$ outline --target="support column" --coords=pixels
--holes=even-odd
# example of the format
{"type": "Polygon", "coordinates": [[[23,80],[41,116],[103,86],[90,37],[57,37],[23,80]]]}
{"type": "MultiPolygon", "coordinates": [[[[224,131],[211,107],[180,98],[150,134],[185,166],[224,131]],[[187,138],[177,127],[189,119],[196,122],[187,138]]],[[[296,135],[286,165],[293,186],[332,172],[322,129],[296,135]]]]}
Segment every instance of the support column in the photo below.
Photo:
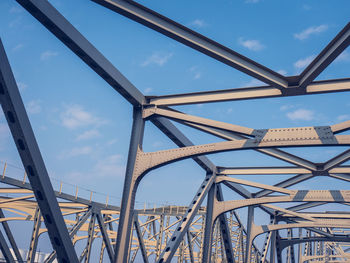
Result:
{"type": "Polygon", "coordinates": [[[248,206],[248,211],[247,226],[246,245],[245,262],[248,263],[251,261],[252,247],[252,233],[251,233],[254,222],[254,206],[248,206]]]}
{"type": "Polygon", "coordinates": [[[37,207],[34,218],[34,224],[32,234],[31,243],[30,241],[30,246],[28,254],[27,262],[34,263],[35,260],[36,250],[38,242],[38,237],[39,231],[41,224],[41,213],[39,207],[37,207]]]}
{"type": "Polygon", "coordinates": [[[214,209],[214,205],[216,192],[217,187],[215,182],[210,188],[208,194],[207,199],[206,218],[204,234],[203,248],[202,263],[210,263],[211,261],[212,242],[213,236],[213,227],[215,219],[213,216],[214,209]]]}
{"type": "Polygon", "coordinates": [[[144,131],[144,121],[142,117],[142,109],[135,106],[133,114],[133,122],[131,138],[126,171],[124,185],[120,214],[115,251],[116,256],[114,262],[117,263],[128,263],[128,251],[130,240],[132,226],[135,198],[137,187],[136,178],[134,178],[134,173],[135,167],[138,148],[142,148],[142,143],[144,131]]]}

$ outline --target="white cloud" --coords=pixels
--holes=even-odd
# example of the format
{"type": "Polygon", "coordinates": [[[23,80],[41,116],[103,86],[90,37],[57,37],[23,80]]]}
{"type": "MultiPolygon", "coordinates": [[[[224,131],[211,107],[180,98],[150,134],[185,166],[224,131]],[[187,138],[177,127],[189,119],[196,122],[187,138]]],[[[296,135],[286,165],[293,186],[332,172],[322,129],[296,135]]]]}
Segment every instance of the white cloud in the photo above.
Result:
{"type": "Polygon", "coordinates": [[[282,69],[280,70],[279,70],[276,72],[282,75],[285,76],[287,75],[287,71],[282,69]]]}
{"type": "Polygon", "coordinates": [[[350,115],[344,114],[345,115],[341,115],[337,117],[337,120],[340,121],[350,120],[350,115]]]}
{"type": "Polygon", "coordinates": [[[76,139],[77,141],[86,140],[94,138],[101,136],[100,135],[99,131],[95,129],[91,129],[93,130],[89,130],[84,132],[76,137],[76,139]]]}
{"type": "Polygon", "coordinates": [[[149,87],[145,89],[144,92],[144,93],[148,95],[149,94],[153,91],[153,89],[149,87]]]}
{"type": "Polygon", "coordinates": [[[126,167],[123,161],[123,156],[118,154],[116,154],[110,156],[106,158],[104,158],[98,161],[94,168],[95,172],[98,176],[105,177],[124,176],[126,167]]]}
{"type": "Polygon", "coordinates": [[[328,29],[328,25],[322,24],[324,25],[314,26],[310,27],[304,30],[299,33],[295,33],[294,36],[295,38],[300,40],[304,40],[308,38],[312,35],[320,34],[328,29]]]}
{"type": "Polygon", "coordinates": [[[88,126],[92,125],[94,126],[98,126],[102,125],[106,123],[106,120],[101,119],[86,111],[79,105],[71,105],[69,106],[65,106],[65,110],[61,114],[60,118],[61,116],[62,125],[67,128],[70,129],[74,129],[80,127],[88,126]]]}
{"type": "Polygon", "coordinates": [[[312,56],[309,56],[303,59],[300,59],[294,63],[294,67],[299,70],[302,70],[303,69],[311,63],[315,57],[315,55],[310,55],[312,56]]]}
{"type": "Polygon", "coordinates": [[[245,39],[241,37],[238,39],[238,43],[242,46],[250,50],[255,51],[259,51],[263,49],[264,47],[265,46],[261,44],[260,41],[256,40],[251,40],[245,39]]]}
{"type": "Polygon", "coordinates": [[[40,56],[40,60],[44,61],[49,59],[58,55],[58,53],[53,51],[48,50],[43,52],[42,52],[40,56]]]}
{"type": "Polygon", "coordinates": [[[16,13],[20,13],[24,10],[21,8],[16,6],[12,6],[9,11],[9,13],[13,13],[11,14],[16,13]]]}
{"type": "Polygon", "coordinates": [[[12,48],[12,51],[15,52],[21,50],[24,46],[24,44],[20,43],[18,44],[12,48]]]}
{"type": "Polygon", "coordinates": [[[63,153],[60,157],[63,158],[75,157],[77,156],[88,155],[92,153],[92,148],[89,146],[85,146],[81,147],[77,147],[73,148],[72,149],[68,151],[63,153]]]}
{"type": "Polygon", "coordinates": [[[29,102],[28,102],[26,106],[26,108],[28,112],[28,113],[32,114],[36,114],[40,113],[42,109],[40,104],[40,100],[33,100],[29,102]]]}
{"type": "Polygon", "coordinates": [[[200,19],[196,19],[190,23],[190,25],[196,27],[201,28],[206,26],[206,24],[204,20],[200,19]]]}
{"type": "Polygon", "coordinates": [[[257,79],[251,79],[251,80],[241,86],[242,87],[252,87],[266,85],[265,83],[257,79]]]}
{"type": "Polygon", "coordinates": [[[281,111],[285,111],[293,108],[295,107],[292,105],[282,105],[280,108],[281,111]]]}
{"type": "Polygon", "coordinates": [[[17,85],[20,91],[25,91],[23,90],[27,89],[28,85],[22,82],[17,82],[17,85]]]}
{"type": "Polygon", "coordinates": [[[346,62],[350,61],[350,52],[346,50],[342,52],[335,60],[335,62],[346,62]]]}
{"type": "Polygon", "coordinates": [[[143,67],[155,64],[156,65],[161,66],[165,65],[168,61],[173,55],[173,53],[161,52],[152,52],[154,53],[143,62],[141,64],[142,68],[143,67]]]}
{"type": "Polygon", "coordinates": [[[309,121],[314,119],[315,117],[314,111],[303,109],[299,109],[294,111],[293,111],[286,114],[289,119],[294,121],[299,120],[309,121]]]}
{"type": "Polygon", "coordinates": [[[189,73],[190,71],[193,75],[193,79],[198,80],[196,79],[200,79],[202,75],[200,71],[199,71],[197,66],[193,66],[189,69],[189,73]]]}

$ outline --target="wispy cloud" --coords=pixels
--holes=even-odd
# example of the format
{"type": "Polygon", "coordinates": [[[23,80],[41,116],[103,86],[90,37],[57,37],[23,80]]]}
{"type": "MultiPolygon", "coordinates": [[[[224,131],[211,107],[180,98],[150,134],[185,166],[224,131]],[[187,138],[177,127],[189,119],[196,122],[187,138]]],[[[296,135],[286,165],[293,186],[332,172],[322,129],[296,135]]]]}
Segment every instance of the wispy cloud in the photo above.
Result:
{"type": "Polygon", "coordinates": [[[260,2],[260,0],[245,0],[245,3],[256,3],[260,2]]]}
{"type": "Polygon", "coordinates": [[[41,104],[40,100],[33,100],[29,102],[28,102],[26,106],[26,108],[28,112],[28,113],[33,114],[38,114],[40,113],[42,109],[40,104],[41,104]]]}
{"type": "Polygon", "coordinates": [[[156,51],[158,52],[153,52],[153,54],[146,59],[146,60],[141,63],[142,68],[143,67],[151,65],[156,65],[161,66],[165,65],[168,61],[173,55],[173,53],[163,52],[156,51]]]}
{"type": "Polygon", "coordinates": [[[335,62],[349,62],[350,60],[350,52],[347,50],[343,51],[335,60],[335,62]]]}
{"type": "Polygon", "coordinates": [[[285,76],[287,75],[287,71],[282,69],[280,70],[279,70],[276,72],[282,75],[285,76]]]}
{"type": "Polygon", "coordinates": [[[154,90],[150,87],[148,87],[144,89],[144,93],[148,95],[149,94],[154,90]]]}
{"type": "Polygon", "coordinates": [[[23,11],[23,9],[19,7],[15,6],[13,6],[9,9],[9,13],[13,14],[16,13],[22,13],[23,11]]]}
{"type": "Polygon", "coordinates": [[[337,117],[337,121],[341,121],[340,122],[347,120],[350,120],[350,115],[346,114],[342,115],[341,115],[337,117]]]}
{"type": "Polygon", "coordinates": [[[193,79],[195,80],[200,79],[202,75],[197,66],[193,66],[189,69],[189,73],[190,71],[193,75],[193,79]]]}
{"type": "Polygon", "coordinates": [[[20,43],[18,44],[12,48],[12,51],[15,52],[21,50],[24,46],[24,44],[20,43]]]}
{"type": "Polygon", "coordinates": [[[299,120],[308,121],[313,120],[315,118],[315,114],[314,111],[309,110],[305,109],[297,109],[297,110],[290,112],[289,112],[285,115],[291,120],[295,121],[299,120]]]}
{"type": "Polygon", "coordinates": [[[207,25],[204,20],[200,19],[196,19],[189,23],[190,26],[193,26],[199,28],[205,27],[207,25]]]}
{"type": "Polygon", "coordinates": [[[259,51],[263,49],[264,49],[264,45],[261,44],[259,40],[253,40],[245,39],[242,37],[241,36],[238,40],[238,43],[242,46],[250,50],[255,51],[259,51]]]}
{"type": "Polygon", "coordinates": [[[266,85],[265,83],[257,79],[251,79],[251,80],[243,84],[241,87],[253,87],[257,86],[266,85]]]}
{"type": "Polygon", "coordinates": [[[302,70],[312,62],[315,57],[315,55],[312,55],[305,58],[301,59],[300,59],[294,63],[294,67],[298,70],[302,70]]]}
{"type": "Polygon", "coordinates": [[[82,133],[76,137],[77,142],[78,141],[91,139],[96,138],[100,136],[100,132],[96,129],[91,129],[93,130],[89,130],[82,133]]]}
{"type": "Polygon", "coordinates": [[[40,60],[44,61],[49,59],[58,55],[58,53],[53,51],[48,50],[43,52],[42,52],[40,56],[40,60]]]}
{"type": "Polygon", "coordinates": [[[91,113],[83,109],[83,107],[79,105],[68,105],[70,106],[65,106],[65,110],[61,113],[61,121],[63,126],[69,129],[74,129],[79,127],[92,126],[99,126],[107,123],[107,121],[95,116],[91,113]]]}
{"type": "Polygon", "coordinates": [[[300,40],[304,40],[308,38],[312,35],[316,35],[321,33],[327,30],[329,26],[324,24],[323,25],[315,26],[310,27],[305,29],[299,33],[295,33],[294,36],[295,38],[300,40]]]}
{"type": "Polygon", "coordinates": [[[23,91],[28,88],[28,85],[22,82],[17,82],[17,85],[20,91],[23,91]]]}
{"type": "Polygon", "coordinates": [[[99,176],[104,177],[123,176],[125,173],[125,165],[123,161],[123,156],[118,154],[115,154],[102,159],[98,161],[94,168],[94,169],[99,176]]]}
{"type": "Polygon", "coordinates": [[[59,158],[62,159],[73,157],[81,156],[86,155],[88,155],[92,153],[92,148],[89,146],[84,146],[82,147],[75,147],[71,149],[60,154],[59,158]]]}

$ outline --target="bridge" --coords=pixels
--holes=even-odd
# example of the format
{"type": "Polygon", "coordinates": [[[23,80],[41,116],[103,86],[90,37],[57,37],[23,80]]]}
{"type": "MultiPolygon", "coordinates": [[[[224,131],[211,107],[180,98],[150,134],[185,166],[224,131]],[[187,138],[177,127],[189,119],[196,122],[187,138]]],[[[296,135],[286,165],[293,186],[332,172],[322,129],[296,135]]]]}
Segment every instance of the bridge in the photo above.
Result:
{"type": "Polygon", "coordinates": [[[72,192],[64,192],[62,183],[55,188],[49,176],[26,111],[5,49],[0,40],[0,102],[14,141],[24,167],[22,179],[14,178],[8,171],[5,162],[0,180],[4,187],[0,188],[0,221],[3,228],[0,233],[0,246],[3,257],[6,262],[82,262],[203,262],[350,262],[349,242],[350,216],[349,206],[350,194],[347,184],[350,180],[350,166],[346,164],[350,157],[350,120],[323,126],[287,127],[264,129],[239,125],[196,116],[190,112],[182,112],[174,106],[267,99],[346,92],[350,90],[350,79],[315,80],[350,45],[350,24],[346,25],[298,76],[284,76],[138,3],[127,0],[92,0],[97,4],[159,33],[211,58],[261,81],[264,85],[253,87],[157,96],[145,96],[62,15],[46,0],[16,0],[20,5],[106,82],[133,107],[133,122],[121,202],[111,203],[107,195],[105,201],[96,201],[93,191],[82,197],[78,187],[72,192]],[[203,169],[203,179],[187,206],[176,205],[139,208],[135,206],[136,194],[141,181],[153,170],[188,159],[203,169]],[[232,166],[224,167],[216,165],[207,156],[234,151],[252,151],[283,161],[285,166],[240,167],[232,166]],[[178,147],[164,150],[149,152],[143,150],[144,131],[146,123],[153,124],[178,147]],[[297,148],[325,147],[342,147],[344,151],[321,163],[316,163],[292,153],[287,149],[297,148]],[[343,182],[343,189],[305,189],[299,187],[301,183],[310,182],[316,178],[329,178],[343,182]],[[30,226],[31,238],[27,248],[19,247],[12,226],[14,220],[30,226]],[[195,145],[179,127],[184,126],[215,137],[218,142],[195,145]],[[249,180],[250,175],[269,176],[282,179],[273,185],[249,180]],[[45,237],[50,239],[51,251],[40,258],[39,241],[45,237]],[[236,211],[246,209],[245,219],[241,219],[236,211]],[[264,222],[259,218],[262,212],[269,222],[264,222]],[[343,209],[328,210],[330,204],[343,209]],[[239,198],[230,198],[227,193],[231,193],[239,198]]]}

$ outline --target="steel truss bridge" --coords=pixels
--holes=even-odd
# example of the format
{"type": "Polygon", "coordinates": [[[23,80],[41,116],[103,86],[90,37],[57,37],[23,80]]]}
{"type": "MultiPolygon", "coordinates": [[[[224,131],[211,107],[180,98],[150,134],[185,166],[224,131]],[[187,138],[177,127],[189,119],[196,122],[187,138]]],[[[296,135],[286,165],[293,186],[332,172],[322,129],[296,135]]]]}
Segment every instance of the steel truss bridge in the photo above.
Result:
{"type": "Polygon", "coordinates": [[[350,182],[350,166],[344,165],[350,158],[350,149],[323,163],[315,163],[285,151],[287,147],[350,146],[350,136],[346,133],[350,128],[350,121],[322,127],[288,127],[277,129],[256,129],[199,117],[175,110],[171,106],[205,103],[308,95],[350,91],[350,79],[314,80],[350,45],[350,23],[345,26],[299,76],[284,76],[222,45],[135,2],[126,0],[92,0],[97,4],[137,22],[233,68],[264,82],[264,86],[235,89],[146,97],[63,16],[47,0],[15,0],[133,106],[133,124],[122,201],[120,207],[100,203],[53,189],[3,46],[0,41],[0,102],[27,175],[28,182],[14,179],[3,173],[0,181],[10,186],[1,189],[0,214],[3,230],[0,235],[1,250],[7,262],[34,262],[39,237],[47,233],[52,244],[52,251],[44,261],[51,262],[56,259],[61,263],[89,261],[93,253],[100,255],[100,261],[121,262],[159,262],[236,262],[349,262],[350,221],[349,214],[350,190],[298,190],[297,184],[317,177],[329,177],[346,182],[350,182]],[[135,197],[139,183],[149,171],[185,159],[191,159],[203,169],[203,180],[188,207],[162,207],[140,210],[135,209],[135,197]],[[252,150],[285,161],[288,166],[280,167],[218,167],[208,159],[206,155],[230,151],[252,150]],[[142,148],[145,122],[151,122],[163,132],[178,148],[145,153],[142,148]],[[8,222],[13,220],[24,221],[33,221],[32,237],[26,258],[22,258],[8,222]],[[195,146],[173,123],[173,121],[219,138],[220,142],[195,146]],[[273,175],[277,178],[281,175],[289,175],[289,179],[284,179],[272,186],[238,178],[238,175],[273,175]],[[266,225],[259,225],[253,216],[259,208],[272,219],[266,225]],[[224,200],[223,188],[230,189],[242,197],[238,200],[224,200]],[[335,203],[343,206],[345,211],[323,211],[321,205],[335,203]],[[236,214],[236,209],[247,208],[247,220],[243,223],[236,214]],[[259,246],[255,240],[264,235],[264,242],[259,246]],[[93,250],[98,241],[100,245],[97,252],[93,250]],[[314,212],[305,212],[312,207],[314,212]],[[260,189],[253,192],[251,188],[260,189]]]}

